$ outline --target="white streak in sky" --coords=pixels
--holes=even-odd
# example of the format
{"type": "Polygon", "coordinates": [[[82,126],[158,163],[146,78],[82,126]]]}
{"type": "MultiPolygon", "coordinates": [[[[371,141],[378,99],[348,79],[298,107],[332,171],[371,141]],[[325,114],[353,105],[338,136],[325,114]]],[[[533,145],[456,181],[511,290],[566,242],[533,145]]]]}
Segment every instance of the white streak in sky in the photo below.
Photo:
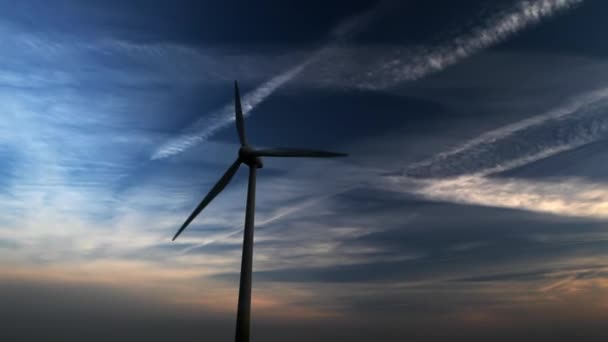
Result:
{"type": "MultiPolygon", "coordinates": [[[[359,30],[366,25],[375,17],[378,12],[384,8],[385,2],[366,12],[349,18],[340,23],[337,27],[332,30],[330,42],[315,52],[309,57],[299,64],[274,77],[254,90],[245,95],[242,102],[244,115],[247,116],[252,110],[285,84],[297,76],[310,64],[318,60],[326,51],[331,46],[337,42],[347,39],[350,35],[359,30]]],[[[208,139],[213,134],[220,129],[230,124],[234,119],[234,106],[231,102],[219,110],[201,119],[183,133],[182,135],[170,140],[164,144],[153,154],[152,159],[162,159],[180,153],[197,144],[208,139]]]]}
{"type": "Polygon", "coordinates": [[[518,179],[506,179],[482,177],[475,175],[468,175],[438,180],[414,180],[403,177],[393,177],[388,180],[388,187],[394,191],[400,188],[404,192],[416,194],[428,199],[446,201],[454,203],[516,209],[574,217],[584,217],[600,219],[608,219],[608,188],[605,184],[589,182],[576,178],[561,179],[557,181],[533,181],[518,179]]]}
{"type": "Polygon", "coordinates": [[[505,40],[520,31],[530,26],[538,23],[541,19],[549,17],[580,4],[583,0],[529,0],[519,2],[509,9],[492,16],[483,24],[470,32],[456,37],[445,43],[430,47],[423,47],[410,53],[406,51],[399,56],[387,58],[376,68],[364,75],[354,77],[359,87],[370,89],[382,89],[406,81],[417,80],[431,73],[440,71],[468,57],[505,40]]]}
{"type": "Polygon", "coordinates": [[[448,163],[448,168],[464,162],[461,172],[447,177],[421,179],[404,176],[386,177],[387,183],[383,185],[386,189],[419,195],[424,198],[462,204],[516,209],[567,216],[601,219],[608,219],[608,186],[603,182],[592,182],[574,177],[562,177],[558,179],[540,180],[530,180],[514,178],[488,177],[494,174],[509,170],[580,147],[608,136],[608,117],[605,113],[608,95],[605,90],[595,92],[584,101],[577,102],[581,107],[573,106],[525,120],[484,134],[452,150],[442,154],[441,158],[436,157],[429,160],[427,170],[438,169],[445,167],[444,163],[451,157],[456,157],[448,163]],[[509,159],[504,156],[496,146],[509,146],[516,145],[513,149],[516,153],[509,159]],[[488,164],[487,159],[496,164],[490,167],[482,167],[488,164]],[[545,131],[540,137],[534,132],[545,131]],[[518,147],[526,145],[531,146],[522,150],[518,147]],[[537,126],[536,130],[520,134],[537,126]],[[479,151],[485,151],[482,155],[479,151]]]}
{"type": "Polygon", "coordinates": [[[419,176],[425,176],[474,173],[479,174],[489,174],[503,171],[527,164],[550,156],[576,148],[594,141],[606,134],[607,118],[603,113],[608,104],[608,88],[602,88],[581,96],[561,107],[543,114],[531,117],[484,133],[449,150],[438,154],[428,159],[408,165],[404,171],[404,175],[419,176]],[[509,160],[505,160],[505,156],[495,153],[495,147],[501,144],[519,150],[520,154],[509,160]],[[557,132],[550,141],[534,138],[539,136],[542,130],[557,132]]]}
{"type": "Polygon", "coordinates": [[[608,187],[605,182],[593,182],[575,177],[562,177],[558,179],[540,180],[530,180],[515,178],[489,177],[494,174],[509,170],[592,143],[608,136],[608,115],[605,114],[608,107],[608,89],[601,89],[581,97],[568,105],[551,112],[514,123],[486,133],[459,146],[416,165],[418,171],[460,167],[460,173],[452,173],[447,177],[421,179],[408,177],[407,170],[404,176],[386,177],[387,183],[382,186],[393,191],[399,191],[418,195],[424,198],[462,204],[516,209],[567,216],[601,219],[608,219],[608,187]],[[486,166],[493,163],[491,167],[486,166]]]}
{"type": "MultiPolygon", "coordinates": [[[[182,135],[168,141],[157,150],[152,157],[152,159],[162,159],[182,152],[207,139],[218,130],[230,124],[234,119],[234,104],[228,104],[219,110],[199,120],[182,135]]],[[[262,102],[284,84],[295,77],[309,64],[315,60],[318,55],[317,53],[303,62],[266,82],[259,87],[245,95],[242,101],[244,116],[248,116],[251,110],[262,102]]]]}
{"type": "MultiPolygon", "coordinates": [[[[415,164],[406,170],[405,176],[376,178],[378,171],[370,169],[351,173],[350,180],[360,186],[413,194],[424,198],[463,204],[510,208],[569,216],[608,219],[608,187],[600,183],[592,183],[581,179],[571,178],[547,181],[536,181],[487,177],[493,174],[519,167],[591,143],[608,135],[608,116],[604,113],[608,105],[608,87],[585,94],[554,110],[494,129],[425,161],[415,164]],[[429,179],[433,172],[446,169],[451,176],[429,179]],[[417,171],[420,177],[410,178],[408,172],[417,171]]],[[[283,219],[328,198],[354,188],[348,187],[323,197],[284,206],[259,225],[263,226],[283,219]]],[[[203,245],[229,241],[239,234],[239,229],[225,235],[208,239],[201,244],[185,250],[184,254],[203,245]]]]}
{"type": "MultiPolygon", "coordinates": [[[[431,48],[425,48],[413,55],[383,63],[380,68],[363,76],[365,80],[358,82],[361,87],[373,89],[380,89],[399,82],[418,79],[429,73],[441,70],[490,46],[502,41],[519,31],[548,17],[582,2],[584,0],[538,0],[536,1],[520,1],[510,9],[494,16],[483,25],[472,32],[453,39],[450,43],[431,48]]],[[[152,159],[162,159],[182,152],[207,139],[218,130],[234,121],[232,104],[228,104],[210,115],[201,119],[179,136],[169,140],[153,153],[152,159]]],[[[243,102],[245,115],[285,84],[301,73],[304,68],[319,58],[333,44],[328,44],[301,63],[278,75],[246,95],[243,102]]],[[[368,12],[345,21],[332,31],[332,43],[344,39],[369,22],[377,13],[378,7],[368,12]]]]}

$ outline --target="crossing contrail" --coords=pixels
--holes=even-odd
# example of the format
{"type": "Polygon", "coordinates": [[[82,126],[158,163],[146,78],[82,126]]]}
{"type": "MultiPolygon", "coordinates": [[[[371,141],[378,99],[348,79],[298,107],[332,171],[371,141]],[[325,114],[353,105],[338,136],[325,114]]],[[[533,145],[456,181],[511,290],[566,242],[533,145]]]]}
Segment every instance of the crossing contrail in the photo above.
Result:
{"type": "MultiPolygon", "coordinates": [[[[232,113],[234,111],[233,104],[228,104],[208,116],[199,120],[183,134],[165,143],[153,154],[152,159],[162,159],[180,153],[197,144],[208,139],[215,132],[231,123],[234,119],[232,113]]],[[[251,92],[246,94],[243,99],[243,110],[245,117],[254,108],[287,82],[297,76],[305,67],[316,59],[317,53],[308,59],[294,67],[273,78],[251,92]]]]}
{"type": "Polygon", "coordinates": [[[608,89],[604,88],[579,97],[570,103],[551,112],[526,119],[485,133],[446,152],[412,166],[401,175],[394,175],[385,178],[386,184],[377,183],[388,189],[418,195],[429,199],[464,204],[518,209],[566,216],[608,219],[608,188],[604,182],[575,177],[548,178],[531,180],[514,177],[493,177],[497,174],[599,141],[608,137],[608,89]]]}
{"type": "MultiPolygon", "coordinates": [[[[354,78],[359,87],[371,89],[381,89],[400,82],[415,80],[433,72],[439,71],[464,59],[505,39],[527,27],[555,14],[570,8],[583,2],[583,0],[529,0],[518,2],[509,9],[492,16],[482,25],[466,34],[458,36],[439,46],[419,49],[416,53],[407,54],[403,57],[380,63],[380,67],[354,78]]],[[[243,100],[244,112],[245,117],[253,109],[276,91],[298,75],[309,65],[316,61],[336,43],[344,40],[367,25],[383,9],[387,9],[386,1],[371,10],[343,21],[331,32],[329,42],[305,60],[271,79],[246,95],[243,100]]],[[[231,114],[231,103],[196,122],[180,135],[170,140],[158,148],[151,159],[161,159],[180,153],[197,144],[206,140],[217,131],[227,125],[233,120],[231,114]]]]}
{"type": "MultiPolygon", "coordinates": [[[[375,18],[378,13],[389,6],[389,2],[381,2],[380,4],[365,12],[351,17],[343,21],[331,31],[328,43],[313,53],[305,60],[271,79],[245,95],[242,101],[244,116],[248,116],[252,110],[292,79],[299,75],[307,66],[316,61],[325,53],[329,47],[344,40],[364,27],[375,18]]],[[[233,104],[230,103],[198,121],[179,136],[170,140],[164,144],[153,154],[152,159],[162,159],[180,153],[197,144],[206,140],[218,130],[228,125],[234,120],[233,113],[233,104]]]]}
{"type": "Polygon", "coordinates": [[[358,87],[368,89],[383,89],[405,81],[411,81],[419,79],[431,73],[440,71],[492,46],[497,44],[528,27],[537,23],[544,19],[569,9],[583,2],[583,0],[527,0],[519,1],[511,7],[493,15],[482,24],[464,34],[460,34],[434,46],[422,47],[415,49],[405,48],[384,57],[382,62],[371,68],[369,72],[353,76],[352,80],[358,87]]]}
{"type": "Polygon", "coordinates": [[[604,111],[608,106],[608,88],[602,88],[579,96],[562,106],[551,111],[515,122],[484,133],[449,150],[435,155],[431,158],[410,164],[403,171],[404,175],[414,177],[446,177],[464,174],[477,173],[489,174],[502,171],[536,161],[564,151],[570,150],[594,141],[607,134],[608,124],[608,118],[604,115],[604,111]],[[551,137],[545,138],[548,133],[551,137]]]}

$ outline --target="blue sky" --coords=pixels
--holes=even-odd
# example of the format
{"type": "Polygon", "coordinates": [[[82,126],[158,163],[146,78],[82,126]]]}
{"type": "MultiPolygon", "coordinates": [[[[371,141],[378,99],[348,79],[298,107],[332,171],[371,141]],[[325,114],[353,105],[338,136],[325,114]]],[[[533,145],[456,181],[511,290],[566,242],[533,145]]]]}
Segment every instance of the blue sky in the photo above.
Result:
{"type": "Polygon", "coordinates": [[[169,239],[237,154],[238,142],[233,122],[232,81],[240,80],[249,139],[257,146],[298,146],[349,152],[350,158],[335,160],[266,160],[258,181],[253,302],[253,335],[260,341],[280,341],[294,335],[303,340],[430,340],[447,336],[467,338],[517,338],[535,332],[539,338],[602,334],[602,315],[606,309],[606,222],[608,215],[606,172],[608,121],[604,113],[608,100],[604,4],[593,0],[463,1],[457,6],[447,1],[388,1],[312,2],[281,4],[272,1],[219,3],[144,1],[115,2],[25,1],[18,4],[1,1],[0,119],[0,280],[1,314],[15,327],[4,332],[8,337],[35,340],[42,334],[69,340],[107,336],[152,341],[178,337],[187,340],[232,338],[246,190],[246,172],[240,171],[233,182],[175,243],[169,239]],[[20,326],[35,321],[39,330],[24,332],[20,326]],[[69,322],[84,317],[77,330],[69,322]]]}

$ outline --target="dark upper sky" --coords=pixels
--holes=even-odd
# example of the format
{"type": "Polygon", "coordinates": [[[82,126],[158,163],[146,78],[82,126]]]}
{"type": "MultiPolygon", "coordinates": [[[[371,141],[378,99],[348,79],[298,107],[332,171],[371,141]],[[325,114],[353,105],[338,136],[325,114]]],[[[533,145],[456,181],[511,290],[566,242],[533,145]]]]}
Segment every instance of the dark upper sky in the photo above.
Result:
{"type": "Polygon", "coordinates": [[[300,146],[349,152],[351,157],[339,160],[267,160],[259,175],[253,293],[253,341],[426,341],[451,339],[488,340],[605,338],[607,251],[608,175],[603,166],[608,159],[608,97],[604,15],[608,5],[600,0],[457,1],[309,1],[300,3],[269,1],[23,1],[0,1],[0,113],[0,311],[2,340],[120,341],[229,340],[233,337],[246,185],[244,170],[176,242],[169,242],[176,229],[234,158],[238,147],[233,121],[232,82],[237,78],[241,86],[249,141],[258,146],[300,146]]]}

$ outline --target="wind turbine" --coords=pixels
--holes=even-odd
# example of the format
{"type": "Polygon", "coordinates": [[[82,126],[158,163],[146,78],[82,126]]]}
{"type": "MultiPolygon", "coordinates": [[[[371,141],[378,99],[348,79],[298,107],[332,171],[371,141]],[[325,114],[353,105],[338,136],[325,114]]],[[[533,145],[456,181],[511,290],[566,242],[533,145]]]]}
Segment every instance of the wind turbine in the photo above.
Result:
{"type": "Polygon", "coordinates": [[[235,342],[248,342],[250,334],[250,319],[253,247],[255,200],[256,184],[256,170],[263,167],[261,157],[303,157],[322,158],[343,157],[347,154],[314,150],[285,148],[256,149],[248,145],[245,134],[244,121],[238,85],[236,81],[234,85],[235,97],[235,106],[236,126],[241,146],[238,152],[238,157],[190,215],[172,239],[174,241],[204,208],[226,187],[242,164],[246,164],[249,168],[249,177],[246,210],[240,279],[235,342]]]}

